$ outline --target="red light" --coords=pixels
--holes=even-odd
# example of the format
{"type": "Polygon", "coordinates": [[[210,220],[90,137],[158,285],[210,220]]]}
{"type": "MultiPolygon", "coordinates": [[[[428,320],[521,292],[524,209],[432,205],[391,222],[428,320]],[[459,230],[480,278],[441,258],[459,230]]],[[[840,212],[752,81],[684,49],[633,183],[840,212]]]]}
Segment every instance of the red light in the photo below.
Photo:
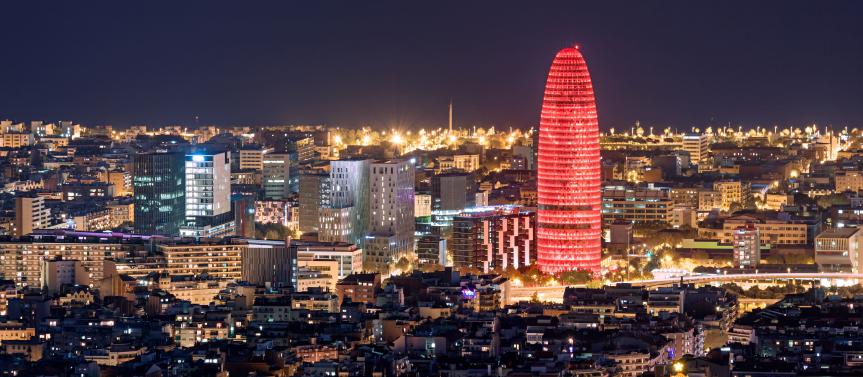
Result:
{"type": "Polygon", "coordinates": [[[578,47],[571,47],[559,51],[552,62],[545,89],[540,122],[538,152],[538,213],[537,242],[538,264],[541,270],[548,273],[557,273],[579,269],[591,270],[597,277],[600,273],[601,245],[601,232],[600,155],[598,122],[593,88],[586,63],[578,47]]]}

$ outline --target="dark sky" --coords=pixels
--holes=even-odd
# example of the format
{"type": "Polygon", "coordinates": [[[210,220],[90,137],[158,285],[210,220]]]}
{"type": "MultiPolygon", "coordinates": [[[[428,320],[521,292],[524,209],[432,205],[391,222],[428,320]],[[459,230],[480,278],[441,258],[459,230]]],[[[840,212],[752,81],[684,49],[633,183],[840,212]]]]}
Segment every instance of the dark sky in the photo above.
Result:
{"type": "Polygon", "coordinates": [[[8,1],[1,4],[2,24],[0,39],[0,118],[19,120],[73,120],[87,124],[133,125],[195,124],[194,117],[200,116],[200,124],[239,125],[322,123],[347,127],[370,126],[409,128],[445,126],[450,97],[455,103],[457,125],[534,126],[537,122],[546,72],[557,49],[579,42],[595,82],[601,127],[627,127],[638,119],[645,125],[685,127],[707,124],[777,125],[810,123],[863,126],[863,1],[564,1],[398,1],[272,1],[197,2],[193,1],[56,1],[8,1]]]}

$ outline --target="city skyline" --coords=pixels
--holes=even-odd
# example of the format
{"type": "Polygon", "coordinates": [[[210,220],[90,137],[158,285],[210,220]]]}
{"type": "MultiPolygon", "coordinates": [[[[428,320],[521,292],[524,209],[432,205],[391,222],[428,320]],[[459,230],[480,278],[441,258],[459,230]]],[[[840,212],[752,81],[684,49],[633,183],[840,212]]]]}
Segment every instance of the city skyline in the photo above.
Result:
{"type": "Polygon", "coordinates": [[[88,4],[5,4],[4,14],[15,14],[0,41],[21,58],[11,58],[0,72],[6,90],[0,93],[0,117],[21,120],[72,120],[86,124],[137,125],[224,125],[321,124],[354,128],[365,125],[383,128],[414,129],[446,126],[449,100],[454,101],[456,126],[536,127],[542,88],[538,85],[545,62],[538,57],[550,55],[560,46],[578,42],[596,61],[597,94],[603,130],[626,127],[639,120],[644,124],[681,129],[709,124],[755,126],[829,124],[838,127],[863,125],[859,72],[863,49],[855,36],[863,32],[854,15],[860,14],[860,3],[832,2],[816,9],[806,2],[769,2],[708,5],[689,2],[616,6],[596,3],[556,4],[530,9],[447,3],[434,8],[407,5],[360,8],[331,5],[262,5],[256,9],[238,9],[217,5],[202,7],[195,3],[175,4],[174,12],[165,12],[158,5],[141,7],[134,12],[88,4]],[[310,22],[324,15],[329,16],[326,28],[310,22]],[[34,23],[52,27],[31,28],[34,23]]]}
{"type": "Polygon", "coordinates": [[[158,3],[0,4],[6,22],[0,41],[8,53],[0,67],[0,308],[0,375],[78,377],[130,376],[391,377],[640,377],[863,376],[863,122],[863,26],[863,2],[648,2],[434,3],[197,3],[193,0],[164,6],[158,3]],[[756,124],[765,119],[782,119],[789,124],[756,124]]]}

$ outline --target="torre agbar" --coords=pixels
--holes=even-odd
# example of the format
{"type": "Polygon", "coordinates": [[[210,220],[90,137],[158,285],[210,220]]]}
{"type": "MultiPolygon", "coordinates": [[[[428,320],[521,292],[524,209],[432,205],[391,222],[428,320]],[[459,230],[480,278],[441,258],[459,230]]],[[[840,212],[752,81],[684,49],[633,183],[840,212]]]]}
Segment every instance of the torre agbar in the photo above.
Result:
{"type": "Polygon", "coordinates": [[[580,269],[592,271],[596,275],[600,275],[601,243],[601,228],[600,155],[598,121],[593,88],[586,63],[579,49],[575,46],[563,49],[557,53],[550,68],[544,94],[539,131],[538,156],[538,185],[537,262],[542,271],[555,274],[580,269]]]}

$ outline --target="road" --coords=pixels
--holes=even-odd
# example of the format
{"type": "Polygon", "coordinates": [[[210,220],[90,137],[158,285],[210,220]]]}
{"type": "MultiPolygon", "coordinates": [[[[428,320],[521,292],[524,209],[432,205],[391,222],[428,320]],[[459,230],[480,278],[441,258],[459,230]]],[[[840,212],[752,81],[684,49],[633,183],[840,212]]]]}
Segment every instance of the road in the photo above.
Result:
{"type": "MultiPolygon", "coordinates": [[[[737,282],[771,280],[820,280],[824,279],[833,280],[863,280],[863,274],[845,273],[750,273],[752,274],[714,275],[705,275],[683,276],[682,282],[696,284],[719,282],[737,282]]],[[[511,304],[523,301],[530,301],[535,293],[541,301],[562,303],[564,290],[568,287],[583,287],[583,285],[577,286],[554,285],[550,286],[534,287],[511,286],[507,303],[511,304]]],[[[680,283],[682,278],[659,279],[612,282],[608,285],[626,283],[636,286],[651,288],[669,286],[680,283]]]]}

